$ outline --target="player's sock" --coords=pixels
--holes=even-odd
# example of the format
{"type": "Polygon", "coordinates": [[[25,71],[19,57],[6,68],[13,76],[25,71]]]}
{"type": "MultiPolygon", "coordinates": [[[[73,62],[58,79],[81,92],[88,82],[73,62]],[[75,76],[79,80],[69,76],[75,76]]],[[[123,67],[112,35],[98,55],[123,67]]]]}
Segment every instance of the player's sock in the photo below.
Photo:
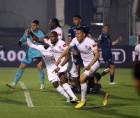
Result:
{"type": "Polygon", "coordinates": [[[74,99],[78,99],[77,98],[73,92],[69,84],[67,83],[66,83],[62,85],[64,89],[68,94],[68,95],[74,99]]]}
{"type": "Polygon", "coordinates": [[[59,85],[56,89],[58,92],[66,98],[69,99],[69,97],[67,93],[65,92],[64,88],[59,85]]]}
{"type": "Polygon", "coordinates": [[[16,74],[15,79],[13,83],[16,85],[17,83],[21,78],[23,74],[24,70],[25,69],[18,69],[16,74]]]}
{"type": "Polygon", "coordinates": [[[45,76],[44,70],[42,68],[40,71],[39,69],[39,73],[41,84],[45,85],[44,84],[45,76]]]}
{"type": "Polygon", "coordinates": [[[81,86],[81,101],[86,101],[86,97],[87,89],[87,83],[82,83],[81,86]]]}
{"type": "Polygon", "coordinates": [[[101,76],[104,76],[110,72],[104,71],[101,73],[101,76]]]}
{"type": "Polygon", "coordinates": [[[114,74],[110,74],[110,82],[114,82],[114,74]]]}

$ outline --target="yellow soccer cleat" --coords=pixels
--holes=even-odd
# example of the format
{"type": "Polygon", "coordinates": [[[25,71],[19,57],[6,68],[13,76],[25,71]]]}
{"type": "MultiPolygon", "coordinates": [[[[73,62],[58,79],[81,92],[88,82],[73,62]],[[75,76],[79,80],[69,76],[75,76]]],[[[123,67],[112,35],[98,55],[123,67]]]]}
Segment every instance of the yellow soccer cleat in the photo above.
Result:
{"type": "Polygon", "coordinates": [[[76,109],[80,109],[86,105],[86,101],[80,101],[75,107],[76,109]]]}
{"type": "Polygon", "coordinates": [[[108,98],[109,94],[107,92],[103,98],[103,106],[107,106],[108,102],[108,98]]]}

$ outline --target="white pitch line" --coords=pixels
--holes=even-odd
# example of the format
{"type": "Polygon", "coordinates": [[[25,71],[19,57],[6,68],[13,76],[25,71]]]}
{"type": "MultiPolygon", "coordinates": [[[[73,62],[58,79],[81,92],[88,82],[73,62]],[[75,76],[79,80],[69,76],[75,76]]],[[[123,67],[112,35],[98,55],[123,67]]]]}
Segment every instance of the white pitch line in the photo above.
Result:
{"type": "Polygon", "coordinates": [[[25,98],[27,105],[29,108],[34,107],[30,94],[28,90],[28,89],[23,82],[19,82],[22,89],[23,89],[25,98]]]}

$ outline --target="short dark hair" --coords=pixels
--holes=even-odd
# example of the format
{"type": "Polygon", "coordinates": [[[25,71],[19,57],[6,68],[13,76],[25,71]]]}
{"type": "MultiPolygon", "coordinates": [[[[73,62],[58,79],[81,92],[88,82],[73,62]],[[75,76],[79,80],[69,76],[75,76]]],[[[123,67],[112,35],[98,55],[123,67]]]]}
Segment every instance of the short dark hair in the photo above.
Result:
{"type": "Polygon", "coordinates": [[[55,25],[60,27],[59,20],[57,18],[53,18],[51,19],[52,21],[55,25]]]}
{"type": "Polygon", "coordinates": [[[33,20],[32,23],[36,23],[34,24],[39,25],[41,23],[37,20],[33,20]]]}
{"type": "Polygon", "coordinates": [[[73,18],[77,18],[81,19],[83,18],[79,15],[74,15],[73,18]]]}
{"type": "Polygon", "coordinates": [[[85,27],[79,26],[81,27],[77,27],[76,30],[79,30],[87,35],[88,33],[85,27]]]}
{"type": "Polygon", "coordinates": [[[58,37],[58,33],[56,31],[53,31],[49,33],[52,34],[58,37]]]}

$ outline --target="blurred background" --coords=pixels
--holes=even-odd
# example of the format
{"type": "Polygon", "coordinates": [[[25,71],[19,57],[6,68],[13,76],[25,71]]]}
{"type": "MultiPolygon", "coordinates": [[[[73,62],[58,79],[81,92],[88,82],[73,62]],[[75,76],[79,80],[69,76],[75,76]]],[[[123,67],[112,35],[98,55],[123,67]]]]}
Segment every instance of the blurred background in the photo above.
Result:
{"type": "Polygon", "coordinates": [[[24,32],[25,29],[29,27],[31,21],[37,18],[40,22],[40,27],[44,32],[48,32],[48,23],[49,19],[54,17],[58,18],[63,29],[64,29],[65,39],[67,38],[67,30],[72,24],[72,19],[73,15],[78,14],[82,16],[82,20],[83,24],[90,26],[91,31],[94,37],[97,38],[101,32],[102,24],[106,23],[110,25],[112,40],[114,40],[118,38],[122,39],[120,43],[113,49],[113,55],[115,62],[118,67],[131,67],[134,56],[133,50],[137,42],[137,36],[140,35],[140,0],[0,0],[0,57],[0,67],[17,67],[17,66],[23,58],[25,56],[25,52],[24,48],[20,48],[17,46],[17,42],[24,32]],[[1,48],[4,47],[4,51],[3,48],[1,48]]]}

